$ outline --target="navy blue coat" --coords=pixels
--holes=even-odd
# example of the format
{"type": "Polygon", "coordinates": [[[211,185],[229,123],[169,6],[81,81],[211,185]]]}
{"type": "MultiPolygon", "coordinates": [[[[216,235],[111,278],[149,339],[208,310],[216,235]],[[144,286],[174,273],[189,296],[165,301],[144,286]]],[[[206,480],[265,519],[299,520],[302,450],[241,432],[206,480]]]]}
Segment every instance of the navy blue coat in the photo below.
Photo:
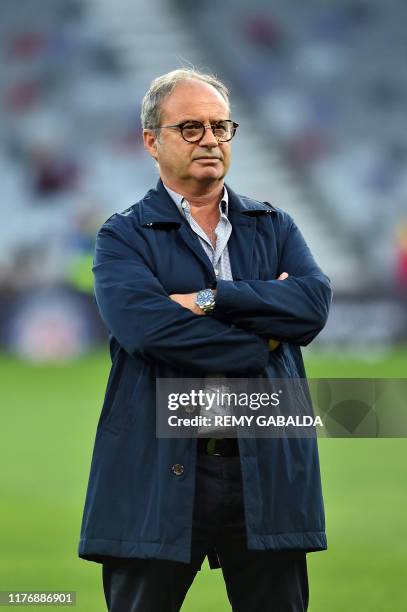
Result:
{"type": "MultiPolygon", "coordinates": [[[[186,562],[190,560],[191,528],[195,482],[196,439],[157,439],[155,425],[155,377],[189,377],[222,372],[230,376],[254,375],[273,378],[305,376],[300,346],[310,343],[325,325],[331,300],[330,282],[317,265],[293,219],[279,208],[235,194],[229,187],[229,216],[233,229],[228,245],[234,281],[217,281],[212,266],[193,231],[159,181],[157,188],[149,191],[143,199],[122,213],[115,214],[106,221],[98,233],[94,263],[95,293],[101,315],[109,331],[112,365],[96,435],[78,553],[81,558],[100,562],[103,555],[168,559],[186,562]],[[198,316],[168,298],[170,293],[190,293],[216,284],[217,291],[214,315],[198,316]],[[276,351],[268,352],[267,337],[282,341],[276,351]],[[171,467],[178,463],[185,467],[180,476],[171,467]],[[275,280],[284,271],[291,275],[284,281],[275,280]]],[[[248,548],[253,549],[286,549],[321,550],[326,548],[325,524],[316,439],[266,439],[240,438],[239,445],[242,471],[248,548]]]]}

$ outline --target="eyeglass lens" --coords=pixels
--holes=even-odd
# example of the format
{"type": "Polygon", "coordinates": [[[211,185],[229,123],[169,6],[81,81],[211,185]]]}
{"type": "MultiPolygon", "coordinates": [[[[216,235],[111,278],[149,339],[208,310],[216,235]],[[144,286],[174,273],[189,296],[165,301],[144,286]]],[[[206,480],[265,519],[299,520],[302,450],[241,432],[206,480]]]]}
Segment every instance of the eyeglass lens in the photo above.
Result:
{"type": "MultiPolygon", "coordinates": [[[[215,137],[218,141],[223,142],[230,140],[234,136],[236,129],[232,121],[226,120],[210,124],[215,137]]],[[[184,124],[181,129],[183,138],[188,141],[191,142],[199,141],[204,135],[205,131],[205,127],[203,123],[195,121],[191,121],[184,124]]]]}

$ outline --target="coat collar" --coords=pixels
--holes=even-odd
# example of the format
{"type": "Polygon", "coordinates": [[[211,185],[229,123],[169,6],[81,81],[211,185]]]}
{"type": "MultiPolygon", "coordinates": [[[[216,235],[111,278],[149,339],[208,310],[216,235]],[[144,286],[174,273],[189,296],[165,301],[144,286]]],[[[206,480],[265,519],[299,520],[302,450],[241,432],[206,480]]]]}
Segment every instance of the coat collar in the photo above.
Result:
{"type": "MultiPolygon", "coordinates": [[[[141,225],[150,227],[156,225],[175,225],[179,226],[183,224],[185,220],[165,188],[160,178],[155,189],[149,191],[140,203],[140,215],[141,225]]],[[[246,197],[238,195],[226,184],[229,196],[229,210],[232,222],[241,219],[266,214],[275,213],[276,209],[271,204],[256,201],[246,197]]]]}

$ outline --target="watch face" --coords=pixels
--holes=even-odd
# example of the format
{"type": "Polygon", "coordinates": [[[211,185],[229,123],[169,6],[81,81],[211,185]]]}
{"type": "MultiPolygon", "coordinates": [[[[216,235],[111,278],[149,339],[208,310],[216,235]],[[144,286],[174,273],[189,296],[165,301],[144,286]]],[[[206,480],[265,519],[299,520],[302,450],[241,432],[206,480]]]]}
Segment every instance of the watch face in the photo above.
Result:
{"type": "Polygon", "coordinates": [[[210,289],[206,289],[199,292],[198,292],[196,301],[197,303],[201,308],[210,306],[214,304],[214,297],[212,292],[210,289]]]}

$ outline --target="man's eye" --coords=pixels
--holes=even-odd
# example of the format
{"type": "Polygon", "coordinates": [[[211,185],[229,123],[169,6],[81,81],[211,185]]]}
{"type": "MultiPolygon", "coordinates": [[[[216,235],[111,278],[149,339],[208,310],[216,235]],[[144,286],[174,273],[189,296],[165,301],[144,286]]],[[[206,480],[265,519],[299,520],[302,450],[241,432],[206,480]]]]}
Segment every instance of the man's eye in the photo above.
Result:
{"type": "Polygon", "coordinates": [[[228,124],[225,122],[220,121],[222,122],[213,123],[212,128],[215,130],[219,133],[227,133],[228,129],[228,124]]]}
{"type": "Polygon", "coordinates": [[[196,122],[188,122],[183,125],[183,129],[192,130],[200,130],[202,129],[202,125],[200,123],[196,122]]]}

